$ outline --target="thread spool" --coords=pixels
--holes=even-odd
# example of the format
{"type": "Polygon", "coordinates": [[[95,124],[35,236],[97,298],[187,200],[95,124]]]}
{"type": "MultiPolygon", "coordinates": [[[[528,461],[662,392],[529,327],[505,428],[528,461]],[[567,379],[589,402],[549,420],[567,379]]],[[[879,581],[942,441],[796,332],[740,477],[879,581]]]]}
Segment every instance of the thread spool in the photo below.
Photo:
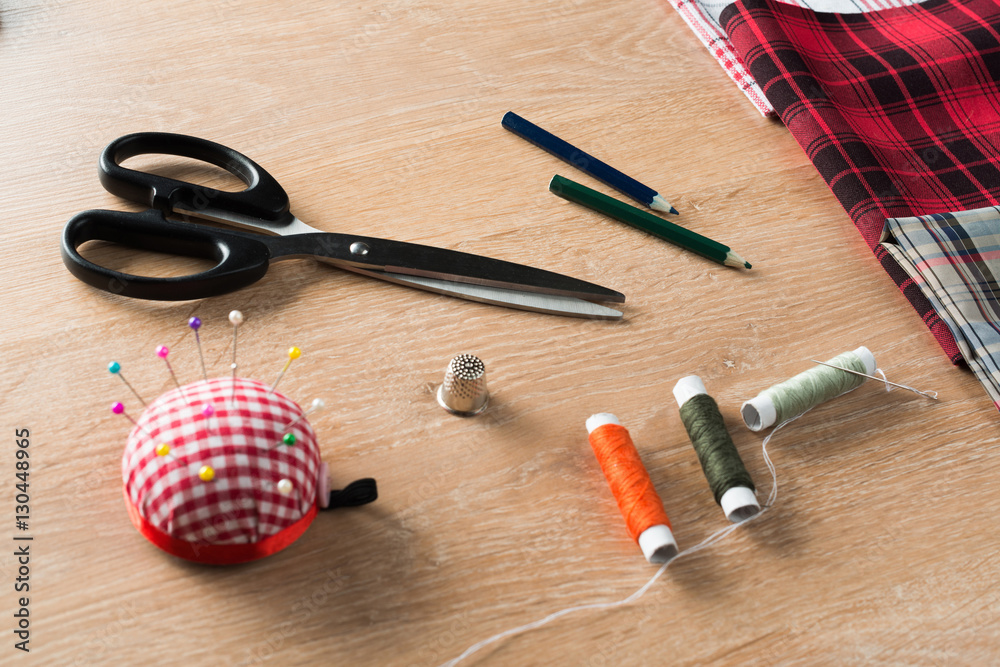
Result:
{"type": "Polygon", "coordinates": [[[614,414],[600,413],[591,416],[586,422],[590,443],[623,516],[630,536],[637,542],[648,562],[656,564],[665,563],[677,555],[678,549],[662,501],[657,493],[628,432],[614,414]]]}
{"type": "MultiPolygon", "coordinates": [[[[801,414],[822,403],[863,384],[866,378],[825,366],[818,365],[768,389],[742,404],[741,413],[747,428],[756,432],[801,414]]],[[[853,351],[840,354],[827,362],[833,366],[839,366],[870,375],[876,371],[875,358],[867,348],[863,346],[853,351]]]]}
{"type": "Polygon", "coordinates": [[[736,523],[749,519],[760,511],[753,482],[725,426],[724,420],[716,402],[708,393],[700,376],[692,375],[680,379],[672,390],[679,408],[682,421],[697,454],[703,471],[715,498],[729,520],[736,523]]]}

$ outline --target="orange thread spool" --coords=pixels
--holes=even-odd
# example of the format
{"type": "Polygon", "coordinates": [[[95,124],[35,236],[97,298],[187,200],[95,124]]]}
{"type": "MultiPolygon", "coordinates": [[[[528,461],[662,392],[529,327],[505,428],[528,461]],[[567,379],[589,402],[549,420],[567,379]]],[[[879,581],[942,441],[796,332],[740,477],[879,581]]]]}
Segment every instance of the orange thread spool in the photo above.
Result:
{"type": "Polygon", "coordinates": [[[665,563],[674,557],[678,551],[662,501],[656,491],[627,430],[613,414],[599,413],[586,420],[590,443],[626,523],[629,534],[639,545],[648,561],[652,563],[665,563]]]}

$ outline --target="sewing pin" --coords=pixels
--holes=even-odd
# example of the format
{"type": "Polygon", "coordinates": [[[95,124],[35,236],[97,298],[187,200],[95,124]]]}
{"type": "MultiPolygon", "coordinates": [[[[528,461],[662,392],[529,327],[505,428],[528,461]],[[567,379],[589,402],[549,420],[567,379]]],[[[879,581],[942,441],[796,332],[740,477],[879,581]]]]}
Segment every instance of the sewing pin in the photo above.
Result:
{"type": "Polygon", "coordinates": [[[937,396],[937,392],[926,392],[904,385],[892,382],[885,379],[866,374],[850,369],[815,360],[811,360],[815,363],[840,370],[845,372],[868,378],[887,385],[906,390],[922,395],[933,400],[939,400],[937,396]]]}
{"type": "Polygon", "coordinates": [[[325,403],[322,399],[316,398],[312,401],[310,408],[302,414],[297,417],[284,427],[283,431],[287,431],[304,418],[309,415],[325,407],[325,403]]]}
{"type": "Polygon", "coordinates": [[[163,359],[177,388],[181,388],[175,374],[169,361],[167,358],[169,354],[169,347],[161,345],[156,348],[156,355],[163,359]]]}
{"type": "Polygon", "coordinates": [[[283,429],[284,434],[281,441],[276,445],[269,448],[272,449],[282,444],[289,446],[294,446],[297,440],[296,435],[289,430],[308,415],[325,407],[325,403],[322,399],[316,398],[312,402],[310,408],[287,424],[283,429]]]}
{"type": "Polygon", "coordinates": [[[138,428],[148,435],[146,429],[139,425],[126,411],[124,405],[120,402],[116,402],[111,405],[111,411],[115,414],[123,415],[138,428]]]}
{"type": "Polygon", "coordinates": [[[276,485],[277,491],[283,495],[289,495],[293,490],[293,485],[292,481],[286,478],[287,479],[281,479],[276,485]]]}
{"type": "Polygon", "coordinates": [[[301,350],[297,347],[292,346],[288,351],[288,360],[278,375],[275,381],[269,390],[268,395],[274,392],[278,384],[294,359],[295,360],[301,356],[301,350]]]}
{"type": "MultiPolygon", "coordinates": [[[[203,403],[201,407],[200,413],[206,421],[206,427],[209,437],[213,436],[211,419],[216,413],[215,407],[210,403],[203,403]]],[[[216,420],[216,426],[219,423],[218,418],[216,420]]]]}
{"type": "Polygon", "coordinates": [[[237,310],[232,310],[229,315],[229,320],[233,326],[233,354],[231,367],[232,375],[232,389],[231,402],[235,401],[237,363],[236,364],[237,344],[237,335],[238,327],[244,320],[242,313],[237,310]]]}
{"type": "Polygon", "coordinates": [[[117,361],[112,361],[108,367],[109,372],[119,377],[142,404],[144,407],[148,407],[146,403],[121,372],[121,366],[117,361]]]}
{"type": "Polygon", "coordinates": [[[194,332],[199,353],[199,356],[203,373],[203,379],[207,381],[207,374],[202,347],[200,341],[199,330],[203,322],[197,317],[191,317],[188,322],[189,326],[194,332]]]}
{"type": "Polygon", "coordinates": [[[296,444],[297,440],[295,434],[290,432],[283,435],[280,441],[273,445],[267,449],[271,450],[279,448],[283,445],[288,447],[292,447],[296,444]]]}

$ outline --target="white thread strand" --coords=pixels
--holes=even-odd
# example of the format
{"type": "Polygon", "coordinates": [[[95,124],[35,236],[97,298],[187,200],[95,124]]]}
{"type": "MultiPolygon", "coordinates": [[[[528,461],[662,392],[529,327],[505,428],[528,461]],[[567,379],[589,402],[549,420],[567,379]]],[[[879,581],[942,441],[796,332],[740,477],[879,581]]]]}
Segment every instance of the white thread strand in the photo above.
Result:
{"type": "MultiPolygon", "coordinates": [[[[624,599],[616,601],[578,605],[563,609],[538,620],[501,632],[474,644],[457,657],[440,665],[440,667],[453,667],[466,658],[486,647],[508,637],[541,627],[560,617],[581,611],[596,609],[611,609],[627,605],[641,598],[662,575],[669,565],[686,556],[702,550],[719,542],[740,527],[748,524],[763,515],[773,506],[777,499],[778,484],[775,466],[767,452],[767,447],[772,437],[783,427],[808,413],[812,409],[787,419],[774,428],[765,438],[762,443],[762,455],[772,479],[772,486],[767,500],[759,513],[739,523],[731,524],[712,534],[696,545],[685,550],[663,565],[656,572],[644,585],[624,599]]],[[[829,400],[833,400],[859,388],[854,386],[829,400]]],[[[886,390],[891,392],[891,387],[886,383],[886,390]]],[[[885,373],[877,370],[885,380],[885,373]]]]}
{"type": "Polygon", "coordinates": [[[887,392],[891,392],[894,386],[921,395],[937,400],[938,400],[938,392],[933,390],[923,391],[910,386],[898,383],[890,383],[882,370],[877,368],[876,373],[880,375],[887,392]]]}
{"type": "Polygon", "coordinates": [[[541,627],[560,617],[577,612],[593,609],[609,609],[627,605],[641,598],[663,574],[669,565],[683,557],[700,551],[722,540],[738,528],[747,524],[761,516],[769,509],[776,499],[777,493],[776,469],[765,451],[767,443],[778,430],[798,417],[793,417],[776,427],[764,440],[763,449],[764,459],[772,477],[772,488],[766,504],[756,515],[739,523],[729,525],[706,538],[698,544],[683,551],[659,568],[655,574],[642,586],[626,598],[616,601],[578,605],[555,612],[541,619],[496,634],[469,647],[459,656],[441,665],[440,667],[453,667],[463,660],[485,647],[508,637],[541,627]]]}

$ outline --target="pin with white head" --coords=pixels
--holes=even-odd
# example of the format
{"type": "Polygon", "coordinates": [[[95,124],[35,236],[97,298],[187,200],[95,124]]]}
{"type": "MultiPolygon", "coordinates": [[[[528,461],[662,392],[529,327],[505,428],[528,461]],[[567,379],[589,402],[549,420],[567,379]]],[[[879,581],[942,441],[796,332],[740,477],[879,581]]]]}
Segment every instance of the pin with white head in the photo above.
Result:
{"type": "Polygon", "coordinates": [[[311,414],[325,408],[325,402],[319,398],[314,398],[308,410],[303,413],[290,422],[284,427],[283,431],[287,431],[300,421],[311,414]]]}
{"type": "Polygon", "coordinates": [[[312,401],[311,407],[290,422],[282,429],[283,435],[281,440],[276,444],[271,446],[270,449],[274,449],[283,445],[290,447],[294,446],[297,441],[297,436],[290,430],[299,422],[309,415],[325,407],[325,403],[321,399],[317,398],[312,401]]]}
{"type": "Polygon", "coordinates": [[[121,365],[116,361],[112,361],[108,366],[108,371],[112,374],[118,376],[142,404],[144,407],[148,407],[146,403],[125,377],[121,370],[121,365]]]}
{"type": "Polygon", "coordinates": [[[290,366],[293,361],[301,356],[301,351],[298,347],[292,346],[287,352],[288,360],[285,364],[267,393],[269,395],[273,393],[283,376],[290,366]]]}
{"type": "Polygon", "coordinates": [[[202,321],[198,317],[194,316],[188,320],[188,326],[193,330],[198,348],[200,361],[203,372],[203,379],[207,381],[207,374],[202,347],[200,341],[199,330],[202,325],[202,321]]]}
{"type": "Polygon", "coordinates": [[[229,320],[233,326],[233,350],[231,367],[232,389],[231,402],[235,401],[237,362],[237,337],[238,327],[243,323],[244,319],[243,314],[238,310],[234,310],[229,313],[229,320]]]}

